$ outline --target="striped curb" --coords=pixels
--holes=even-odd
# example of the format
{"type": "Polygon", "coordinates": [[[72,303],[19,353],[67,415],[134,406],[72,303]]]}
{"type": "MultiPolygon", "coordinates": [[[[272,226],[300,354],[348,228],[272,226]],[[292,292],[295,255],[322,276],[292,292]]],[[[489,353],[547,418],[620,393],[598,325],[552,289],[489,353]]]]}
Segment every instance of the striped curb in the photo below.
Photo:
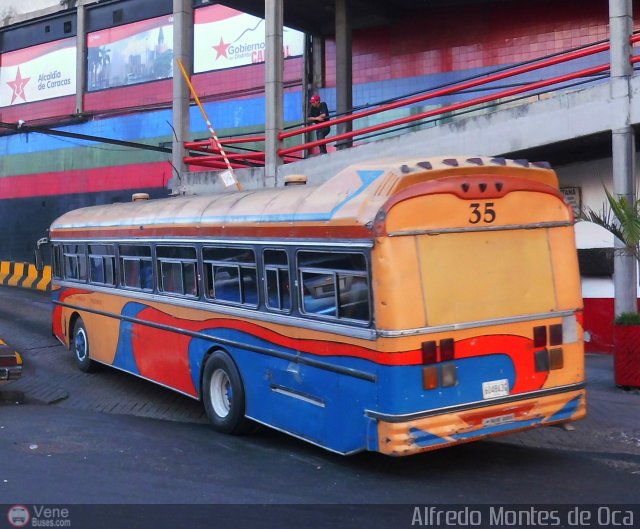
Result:
{"type": "Polygon", "coordinates": [[[34,264],[6,261],[0,261],[0,284],[6,286],[11,286],[49,292],[51,285],[52,271],[51,266],[46,265],[42,271],[38,271],[34,264]]]}
{"type": "Polygon", "coordinates": [[[16,380],[21,377],[22,371],[22,366],[23,362],[20,354],[10,347],[0,338],[0,381],[16,380]]]}

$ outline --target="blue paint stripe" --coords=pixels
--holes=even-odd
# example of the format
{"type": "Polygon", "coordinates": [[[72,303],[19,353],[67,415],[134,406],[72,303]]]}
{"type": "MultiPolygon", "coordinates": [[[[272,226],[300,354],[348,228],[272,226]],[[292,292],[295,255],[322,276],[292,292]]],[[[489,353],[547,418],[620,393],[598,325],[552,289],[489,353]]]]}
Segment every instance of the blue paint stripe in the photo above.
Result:
{"type": "MultiPolygon", "coordinates": [[[[166,109],[90,121],[86,123],[60,128],[60,130],[130,141],[144,141],[144,138],[174,135],[171,128],[172,110],[166,109]]],[[[359,84],[354,86],[354,106],[363,107],[379,101],[396,98],[415,91],[417,85],[426,91],[430,88],[453,83],[468,77],[488,72],[496,68],[489,67],[433,74],[359,84]]],[[[205,103],[205,109],[213,125],[217,131],[243,127],[263,127],[266,119],[264,97],[260,96],[205,103]]],[[[8,136],[0,139],[0,155],[28,154],[84,146],[96,146],[95,142],[52,137],[34,133],[8,136]]],[[[499,86],[515,82],[528,82],[569,72],[566,64],[532,72],[482,87],[479,91],[449,95],[419,103],[413,106],[431,107],[465,100],[495,91],[499,86]]],[[[302,121],[302,92],[285,92],[283,103],[285,122],[302,121]]],[[[198,108],[194,106],[190,108],[191,130],[195,132],[206,131],[206,125],[198,108]]],[[[599,54],[572,62],[570,71],[595,65],[604,62],[603,55],[599,54]]],[[[334,88],[320,91],[330,109],[336,109],[336,96],[334,88]]],[[[380,117],[373,116],[364,120],[378,121],[380,117]]],[[[149,89],[154,89],[151,83],[149,89]]]]}

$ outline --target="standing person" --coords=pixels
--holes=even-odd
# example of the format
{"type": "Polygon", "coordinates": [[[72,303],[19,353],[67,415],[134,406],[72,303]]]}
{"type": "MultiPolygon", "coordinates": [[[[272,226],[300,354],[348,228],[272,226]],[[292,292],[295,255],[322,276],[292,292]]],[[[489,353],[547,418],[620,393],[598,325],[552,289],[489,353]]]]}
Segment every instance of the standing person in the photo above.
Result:
{"type": "MultiPolygon", "coordinates": [[[[323,122],[329,120],[329,111],[326,103],[321,101],[320,95],[313,95],[310,99],[311,106],[309,110],[308,121],[314,124],[323,122]]],[[[322,140],[330,133],[330,127],[316,129],[316,140],[322,140]]],[[[327,152],[326,143],[319,146],[321,154],[326,154],[327,152]]]]}

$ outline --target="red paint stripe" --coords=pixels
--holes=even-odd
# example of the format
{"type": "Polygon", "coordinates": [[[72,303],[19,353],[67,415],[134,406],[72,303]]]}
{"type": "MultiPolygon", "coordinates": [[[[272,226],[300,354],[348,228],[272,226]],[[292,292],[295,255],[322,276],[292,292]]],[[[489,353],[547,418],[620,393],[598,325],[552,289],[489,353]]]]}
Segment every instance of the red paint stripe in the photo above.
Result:
{"type": "Polygon", "coordinates": [[[137,164],[91,169],[74,170],[63,172],[13,176],[0,178],[0,199],[10,199],[40,196],[62,195],[146,188],[157,188],[166,187],[168,181],[171,177],[171,165],[167,162],[153,162],[155,163],[137,164]]]}
{"type": "Polygon", "coordinates": [[[1,110],[2,121],[9,123],[16,123],[21,119],[25,121],[27,125],[39,125],[45,123],[55,123],[60,126],[60,121],[67,119],[75,112],[75,96],[72,95],[35,102],[31,102],[4,107],[1,110]]]}
{"type": "Polygon", "coordinates": [[[196,9],[194,13],[194,20],[195,24],[202,24],[221,21],[227,19],[240,15],[242,12],[236,10],[222,5],[214,5],[212,6],[196,9]]]}
{"type": "Polygon", "coordinates": [[[137,237],[143,234],[149,237],[220,237],[224,238],[255,237],[290,238],[312,238],[325,239],[329,238],[352,239],[370,239],[372,235],[370,230],[364,226],[357,225],[351,226],[326,226],[324,222],[310,223],[304,224],[283,224],[274,226],[267,224],[254,223],[238,226],[223,224],[209,226],[195,225],[184,227],[169,225],[154,227],[145,226],[143,233],[139,227],[132,228],[124,227],[109,229],[56,229],[51,231],[51,236],[67,238],[137,237]]]}
{"type": "Polygon", "coordinates": [[[173,17],[171,14],[141,21],[90,33],[87,38],[87,48],[94,48],[106,45],[143,33],[147,31],[165,26],[171,26],[173,17]]]}
{"type": "Polygon", "coordinates": [[[105,90],[86,92],[84,98],[86,112],[98,112],[103,111],[111,114],[115,114],[126,109],[137,107],[147,107],[151,105],[155,105],[168,106],[172,97],[172,78],[159,81],[144,83],[133,85],[113,88],[105,90]]]}
{"type": "Polygon", "coordinates": [[[10,67],[22,64],[52,52],[66,48],[75,47],[75,38],[67,38],[26,48],[20,50],[4,53],[0,56],[0,65],[3,67],[10,67]]]}

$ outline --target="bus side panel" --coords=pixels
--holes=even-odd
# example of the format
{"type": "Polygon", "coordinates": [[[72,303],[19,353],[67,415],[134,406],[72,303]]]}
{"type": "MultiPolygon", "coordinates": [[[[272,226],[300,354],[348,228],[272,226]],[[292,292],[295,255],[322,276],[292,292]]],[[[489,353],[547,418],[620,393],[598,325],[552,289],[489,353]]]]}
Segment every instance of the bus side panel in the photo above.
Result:
{"type": "MultiPolygon", "coordinates": [[[[202,321],[180,318],[136,302],[129,302],[123,307],[122,315],[129,319],[148,321],[158,326],[175,327],[212,336],[210,341],[131,321],[122,321],[114,366],[193,396],[200,396],[201,376],[205,355],[214,349],[223,349],[231,355],[241,374],[246,394],[246,414],[257,421],[298,436],[334,451],[345,453],[366,449],[368,423],[363,410],[375,407],[375,383],[365,380],[246,349],[241,346],[228,345],[229,341],[276,352],[315,359],[315,355],[291,348],[288,344],[295,343],[266,327],[247,321],[224,318],[212,318],[202,321]],[[222,339],[218,345],[215,338],[222,339]]],[[[375,375],[375,363],[354,358],[322,356],[321,360],[329,365],[357,369],[375,375]]],[[[331,352],[332,342],[326,342],[325,351],[331,352]]]]}
{"type": "MultiPolygon", "coordinates": [[[[240,370],[246,393],[246,416],[275,428],[295,435],[336,452],[348,453],[367,449],[367,427],[368,421],[363,412],[375,406],[375,394],[377,385],[373,382],[323,369],[234,347],[228,348],[240,370]]],[[[370,362],[350,358],[322,357],[322,361],[330,365],[351,368],[373,373],[375,368],[370,362]]],[[[296,352],[280,345],[253,339],[247,335],[245,340],[252,345],[271,348],[291,353],[296,352]]],[[[310,354],[304,357],[313,358],[310,354]]]]}

